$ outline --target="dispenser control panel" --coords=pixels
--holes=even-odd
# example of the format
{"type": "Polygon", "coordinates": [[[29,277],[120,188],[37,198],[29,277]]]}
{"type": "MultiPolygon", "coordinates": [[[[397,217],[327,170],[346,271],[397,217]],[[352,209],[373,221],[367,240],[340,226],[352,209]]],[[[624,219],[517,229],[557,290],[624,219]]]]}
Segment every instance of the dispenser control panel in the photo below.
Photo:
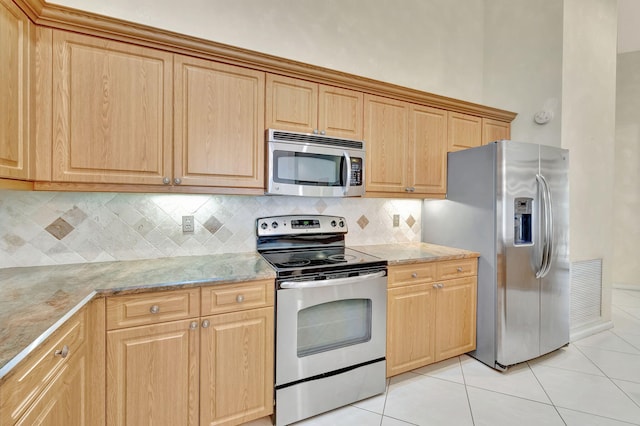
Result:
{"type": "Polygon", "coordinates": [[[532,235],[532,221],[533,199],[526,197],[522,197],[514,199],[514,245],[529,245],[533,244],[532,235]]]}

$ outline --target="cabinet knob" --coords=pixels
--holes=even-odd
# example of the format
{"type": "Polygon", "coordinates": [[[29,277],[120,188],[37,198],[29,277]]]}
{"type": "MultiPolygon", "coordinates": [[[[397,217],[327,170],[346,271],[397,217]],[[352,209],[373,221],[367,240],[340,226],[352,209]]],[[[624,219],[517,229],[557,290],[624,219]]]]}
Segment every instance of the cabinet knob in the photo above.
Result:
{"type": "Polygon", "coordinates": [[[439,285],[438,283],[438,288],[442,289],[444,286],[444,284],[440,283],[439,285]]]}
{"type": "Polygon", "coordinates": [[[326,131],[324,130],[323,130],[319,133],[322,135],[326,135],[326,131]]]}
{"type": "Polygon", "coordinates": [[[318,129],[313,129],[313,134],[318,134],[318,129]]]}
{"type": "Polygon", "coordinates": [[[240,294],[236,296],[236,301],[237,303],[241,303],[243,302],[245,298],[244,299],[244,295],[240,294]]]}
{"type": "Polygon", "coordinates": [[[210,325],[210,321],[206,319],[202,321],[202,328],[208,328],[210,325]]]}
{"type": "Polygon", "coordinates": [[[417,278],[418,276],[419,275],[415,272],[414,271],[411,275],[412,278],[417,278]]]}
{"type": "Polygon", "coordinates": [[[169,177],[164,177],[162,182],[163,182],[164,185],[166,185],[170,184],[171,181],[169,177]]]}
{"type": "Polygon", "coordinates": [[[198,326],[198,325],[197,321],[192,321],[190,324],[189,328],[192,330],[196,329],[198,326]]]}
{"type": "Polygon", "coordinates": [[[179,178],[174,178],[174,181],[173,181],[175,185],[180,185],[181,183],[181,179],[179,178]]]}
{"type": "Polygon", "coordinates": [[[462,272],[463,270],[463,268],[461,267],[457,267],[457,272],[462,272]]]}
{"type": "Polygon", "coordinates": [[[438,284],[433,284],[433,288],[437,289],[438,288],[438,284]]]}
{"type": "Polygon", "coordinates": [[[66,345],[64,345],[61,350],[57,350],[54,352],[54,356],[60,356],[61,358],[65,358],[68,356],[69,352],[69,347],[66,345]]]}
{"type": "Polygon", "coordinates": [[[151,314],[155,314],[159,313],[160,309],[158,305],[152,305],[149,310],[151,314]]]}

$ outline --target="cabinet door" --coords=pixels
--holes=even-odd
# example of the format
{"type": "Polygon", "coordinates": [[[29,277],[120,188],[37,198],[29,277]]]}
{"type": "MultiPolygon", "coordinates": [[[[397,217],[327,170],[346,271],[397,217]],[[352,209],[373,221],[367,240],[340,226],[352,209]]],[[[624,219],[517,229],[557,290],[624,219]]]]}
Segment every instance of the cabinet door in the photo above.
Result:
{"type": "Polygon", "coordinates": [[[510,123],[490,119],[482,118],[482,144],[485,145],[491,142],[501,140],[510,140],[510,123]]]}
{"type": "Polygon", "coordinates": [[[69,426],[84,426],[92,423],[86,416],[90,402],[88,386],[89,362],[85,345],[79,352],[75,353],[73,358],[59,371],[46,388],[33,403],[26,412],[15,424],[22,426],[58,426],[62,425],[69,426]]]}
{"type": "Polygon", "coordinates": [[[476,346],[476,305],[477,277],[470,277],[440,282],[444,286],[438,289],[436,309],[436,327],[435,362],[474,350],[476,346]]]}
{"type": "Polygon", "coordinates": [[[163,178],[171,175],[172,117],[172,55],[162,51],[61,31],[53,31],[53,105],[52,180],[64,182],[163,184],[163,178]]]}
{"type": "Polygon", "coordinates": [[[27,179],[31,178],[31,166],[33,151],[30,141],[31,130],[30,109],[30,96],[32,48],[35,39],[33,25],[20,9],[10,0],[0,0],[0,143],[0,177],[27,179]]]}
{"type": "Polygon", "coordinates": [[[434,344],[435,310],[436,289],[429,283],[389,289],[387,303],[387,348],[386,352],[387,366],[387,378],[434,362],[434,344]]]}
{"type": "Polygon", "coordinates": [[[244,68],[182,56],[175,56],[175,177],[181,179],[182,184],[189,185],[258,188],[264,188],[264,107],[265,73],[244,68]]]}
{"type": "Polygon", "coordinates": [[[306,133],[311,133],[318,128],[318,84],[278,75],[267,74],[266,81],[266,127],[282,130],[288,130],[306,133]]]}
{"type": "Polygon", "coordinates": [[[365,94],[364,98],[365,106],[365,119],[366,163],[366,192],[404,192],[407,186],[405,180],[405,169],[406,149],[408,141],[409,104],[407,103],[386,98],[365,94]]]}
{"type": "Polygon", "coordinates": [[[212,316],[203,319],[210,322],[210,326],[202,329],[201,339],[200,425],[236,425],[271,414],[273,410],[273,388],[274,316],[273,307],[270,307],[212,316]]]}
{"type": "Polygon", "coordinates": [[[364,108],[363,99],[363,93],[351,90],[329,86],[321,85],[319,87],[318,128],[320,132],[324,131],[327,135],[359,140],[363,140],[363,112],[364,108]]]}
{"type": "Polygon", "coordinates": [[[198,425],[198,365],[199,331],[196,320],[178,321],[111,331],[107,333],[107,425],[185,425],[194,426],[198,425]],[[195,328],[191,327],[194,322],[195,328]]]}
{"type": "Polygon", "coordinates": [[[447,139],[447,111],[424,106],[412,105],[409,122],[409,145],[407,162],[408,184],[416,193],[439,194],[446,194],[447,139]]]}
{"type": "Polygon", "coordinates": [[[481,118],[471,115],[453,112],[448,112],[448,151],[451,152],[476,147],[481,145],[482,137],[481,126],[481,118]]]}

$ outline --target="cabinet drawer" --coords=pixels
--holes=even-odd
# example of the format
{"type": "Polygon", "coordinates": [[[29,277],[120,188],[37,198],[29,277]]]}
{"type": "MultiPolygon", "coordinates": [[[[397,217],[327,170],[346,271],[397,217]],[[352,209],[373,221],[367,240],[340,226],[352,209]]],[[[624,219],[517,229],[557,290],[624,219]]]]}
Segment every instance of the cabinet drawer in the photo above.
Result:
{"type": "Polygon", "coordinates": [[[394,287],[402,285],[406,285],[429,282],[435,280],[436,274],[436,263],[420,263],[405,265],[388,267],[388,287],[394,287]]]}
{"type": "Polygon", "coordinates": [[[478,262],[477,258],[471,258],[469,259],[463,259],[439,262],[437,263],[436,276],[438,280],[446,280],[477,275],[477,266],[478,262]]]}
{"type": "Polygon", "coordinates": [[[0,393],[0,424],[9,425],[14,423],[36,399],[43,390],[67,365],[71,360],[75,360],[76,356],[81,353],[87,340],[88,310],[84,308],[73,316],[56,331],[26,359],[22,365],[18,365],[15,371],[2,386],[0,393]]]}
{"type": "Polygon", "coordinates": [[[158,323],[195,317],[199,316],[199,288],[194,289],[158,292],[112,297],[107,298],[107,330],[158,323]]]}
{"type": "Polygon", "coordinates": [[[202,316],[206,315],[250,309],[260,307],[273,305],[275,288],[275,284],[273,280],[261,280],[250,282],[206,287],[202,287],[202,316]]]}

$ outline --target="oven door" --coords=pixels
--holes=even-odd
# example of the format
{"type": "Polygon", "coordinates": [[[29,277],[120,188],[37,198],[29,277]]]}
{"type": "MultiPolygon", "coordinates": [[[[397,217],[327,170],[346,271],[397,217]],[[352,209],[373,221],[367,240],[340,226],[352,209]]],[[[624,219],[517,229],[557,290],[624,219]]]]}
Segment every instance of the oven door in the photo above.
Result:
{"type": "Polygon", "coordinates": [[[353,277],[303,282],[281,282],[277,291],[276,362],[276,386],[280,386],[326,373],[384,358],[386,339],[386,301],[387,283],[386,270],[353,277]]]}
{"type": "Polygon", "coordinates": [[[312,144],[286,143],[270,141],[268,145],[267,176],[267,194],[282,195],[310,196],[317,197],[327,196],[331,197],[360,196],[364,194],[364,151],[347,148],[329,147],[312,144]]]}

